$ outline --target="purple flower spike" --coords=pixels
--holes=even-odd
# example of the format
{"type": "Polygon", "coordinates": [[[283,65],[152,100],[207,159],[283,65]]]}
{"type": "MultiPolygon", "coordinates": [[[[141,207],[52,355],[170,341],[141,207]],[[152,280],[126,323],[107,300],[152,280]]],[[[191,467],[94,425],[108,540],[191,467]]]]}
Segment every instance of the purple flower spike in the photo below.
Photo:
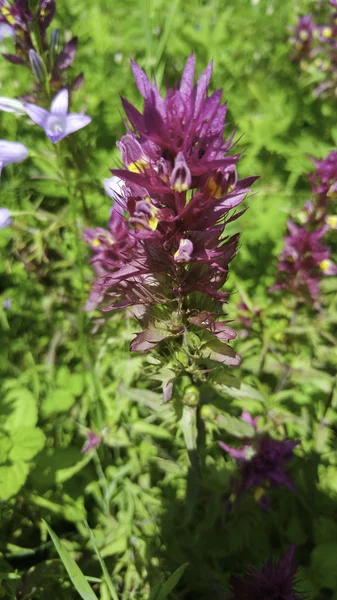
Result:
{"type": "Polygon", "coordinates": [[[219,445],[234,458],[238,461],[240,467],[241,481],[237,489],[237,496],[249,489],[254,488],[256,499],[262,504],[266,501],[265,487],[270,487],[275,488],[283,485],[293,491],[297,491],[286,471],[287,465],[293,456],[293,448],[300,442],[284,441],[275,440],[266,435],[260,435],[257,426],[257,418],[252,418],[248,412],[242,412],[242,419],[253,427],[256,433],[254,437],[246,439],[245,445],[239,448],[234,448],[220,441],[219,445]]]}
{"type": "MultiPolygon", "coordinates": [[[[179,344],[184,332],[197,329],[200,342],[200,353],[207,361],[236,366],[240,358],[225,342],[235,338],[235,333],[226,321],[218,321],[228,294],[222,290],[228,276],[229,264],[238,251],[239,235],[224,236],[225,226],[246,211],[230,212],[242,203],[256,177],[238,179],[236,167],[240,155],[230,153],[233,148],[233,133],[228,139],[224,138],[226,107],[221,101],[221,89],[209,94],[208,88],[212,71],[211,62],[194,84],[195,58],[192,54],[187,61],[179,86],[167,87],[166,94],[162,96],[156,83],[152,83],[140,66],[132,62],[132,68],[138,88],[145,102],[142,113],[126,99],[122,100],[128,121],[127,132],[117,144],[121,152],[122,168],[111,170],[115,177],[105,181],[106,192],[114,201],[110,232],[87,230],[85,236],[93,252],[92,263],[98,276],[86,308],[105,302],[101,309],[105,312],[130,307],[144,328],[131,343],[132,351],[148,351],[158,344],[171,344],[165,340],[174,336],[179,344]],[[213,312],[202,309],[204,295],[212,299],[213,312]],[[196,294],[200,301],[200,307],[195,300],[196,294]]],[[[162,385],[166,402],[171,397],[174,378],[169,370],[168,378],[162,385]]]]}
{"type": "Polygon", "coordinates": [[[24,108],[31,119],[38,125],[43,128],[48,138],[55,144],[68,135],[88,125],[91,121],[90,116],[74,113],[68,114],[69,95],[68,91],[65,87],[56,95],[51,104],[50,112],[32,103],[24,103],[24,108]]]}
{"type": "Polygon", "coordinates": [[[331,227],[327,224],[313,231],[309,231],[306,225],[300,227],[290,220],[288,222],[288,236],[286,236],[284,247],[281,253],[278,269],[281,273],[276,284],[269,291],[284,289],[290,292],[294,295],[311,303],[315,302],[319,295],[319,283],[323,276],[336,275],[336,267],[330,259],[330,249],[323,243],[321,239],[331,227]]]}
{"type": "Polygon", "coordinates": [[[25,159],[28,155],[28,151],[26,147],[22,144],[17,142],[11,142],[4,140],[0,140],[0,174],[3,167],[8,164],[12,163],[16,163],[21,161],[25,159]]]}
{"type": "Polygon", "coordinates": [[[293,544],[276,565],[270,560],[265,564],[261,571],[253,570],[249,571],[244,575],[240,577],[234,576],[231,578],[232,594],[230,600],[270,600],[274,599],[287,600],[299,600],[303,597],[293,588],[296,584],[294,578],[298,568],[298,564],[294,560],[294,554],[295,548],[293,544]]]}
{"type": "Polygon", "coordinates": [[[0,208],[0,230],[5,228],[9,226],[12,222],[11,216],[11,212],[6,208],[0,208]]]}

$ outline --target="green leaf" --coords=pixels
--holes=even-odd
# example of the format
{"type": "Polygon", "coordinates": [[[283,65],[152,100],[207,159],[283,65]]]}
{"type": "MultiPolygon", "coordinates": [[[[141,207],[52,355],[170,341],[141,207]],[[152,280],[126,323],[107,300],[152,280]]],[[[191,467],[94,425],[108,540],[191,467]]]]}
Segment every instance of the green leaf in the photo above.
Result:
{"type": "Polygon", "coordinates": [[[111,596],[113,600],[118,600],[118,596],[114,585],[109,574],[105,564],[101,556],[97,546],[95,540],[94,536],[86,521],[85,520],[85,525],[89,534],[91,541],[98,559],[100,563],[106,584],[110,592],[111,596]]]}
{"type": "Polygon", "coordinates": [[[4,422],[4,426],[6,430],[10,431],[15,428],[23,426],[26,427],[34,427],[37,422],[38,414],[36,400],[29,390],[20,387],[11,389],[6,395],[1,407],[1,413],[7,415],[4,422]]]}
{"type": "Polygon", "coordinates": [[[232,435],[239,438],[250,438],[254,437],[255,433],[254,427],[240,418],[235,417],[228,414],[223,414],[218,416],[217,422],[220,428],[223,429],[232,435]]]}
{"type": "Polygon", "coordinates": [[[163,427],[156,425],[148,423],[145,421],[138,421],[132,425],[133,430],[137,433],[143,435],[147,435],[152,437],[156,439],[168,439],[166,440],[172,439],[172,435],[168,430],[163,427]]]}
{"type": "Polygon", "coordinates": [[[128,545],[127,537],[123,536],[110,543],[101,550],[101,555],[103,558],[108,556],[112,556],[116,554],[120,554],[124,553],[127,549],[128,545]]]}
{"type": "Polygon", "coordinates": [[[11,436],[14,442],[10,454],[10,460],[15,461],[22,460],[27,461],[31,459],[44,447],[45,441],[45,436],[41,429],[34,427],[20,427],[12,431],[11,436]]]}
{"type": "Polygon", "coordinates": [[[53,414],[59,413],[68,412],[73,405],[75,401],[75,397],[68,391],[63,389],[57,389],[45,398],[42,404],[41,410],[44,417],[47,417],[53,414]]]}
{"type": "Polygon", "coordinates": [[[171,593],[178,583],[182,576],[185,570],[189,563],[185,563],[179,567],[160,588],[159,592],[154,598],[150,597],[153,600],[165,600],[170,593],[171,593]]]}
{"type": "Polygon", "coordinates": [[[198,434],[197,425],[197,416],[195,407],[184,406],[183,411],[183,415],[180,422],[184,437],[186,447],[189,452],[197,452],[197,438],[198,434]]]}
{"type": "Polygon", "coordinates": [[[265,401],[263,395],[259,391],[252,387],[246,384],[242,383],[239,388],[232,386],[228,386],[224,384],[221,385],[221,391],[225,392],[231,397],[235,399],[249,399],[258,401],[264,403],[265,401]]]}
{"type": "Polygon", "coordinates": [[[91,458],[90,454],[85,454],[82,460],[79,461],[72,466],[68,468],[62,469],[57,469],[55,476],[55,481],[58,483],[62,483],[70,479],[79,472],[90,462],[91,458]]]}
{"type": "Polygon", "coordinates": [[[0,437],[0,463],[4,463],[6,462],[8,457],[9,451],[12,445],[12,441],[9,436],[9,435],[5,434],[1,434],[0,437]]]}
{"type": "Polygon", "coordinates": [[[44,520],[44,523],[48,531],[56,549],[65,568],[76,590],[83,600],[98,600],[98,599],[79,567],[63,545],[61,541],[49,525],[44,520]]]}
{"type": "Polygon", "coordinates": [[[318,584],[322,588],[328,588],[334,591],[337,587],[337,545],[335,542],[319,544],[311,553],[311,559],[312,575],[314,582],[318,584]]]}
{"type": "Polygon", "coordinates": [[[201,353],[203,357],[220,363],[229,366],[238,366],[240,363],[240,357],[229,345],[222,342],[216,339],[212,339],[202,346],[201,353]]]}
{"type": "Polygon", "coordinates": [[[25,482],[29,471],[29,465],[23,461],[19,461],[9,466],[0,466],[0,499],[7,500],[14,495],[18,493],[20,489],[25,482]]]}
{"type": "Polygon", "coordinates": [[[63,366],[57,370],[56,381],[57,387],[61,389],[65,389],[75,396],[79,396],[83,393],[84,383],[84,379],[83,374],[79,373],[74,373],[72,374],[68,368],[63,366]]]}

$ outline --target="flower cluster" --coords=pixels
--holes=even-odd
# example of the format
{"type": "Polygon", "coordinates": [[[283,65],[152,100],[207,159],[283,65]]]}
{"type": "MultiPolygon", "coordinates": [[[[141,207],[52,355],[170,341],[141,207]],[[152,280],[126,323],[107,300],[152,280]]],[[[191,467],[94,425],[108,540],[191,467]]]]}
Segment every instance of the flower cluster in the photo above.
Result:
{"type": "Polygon", "coordinates": [[[309,74],[316,79],[318,84],[314,91],[314,95],[318,96],[322,93],[331,94],[335,94],[337,85],[337,4],[336,0],[329,0],[330,12],[327,22],[319,25],[311,14],[299,18],[296,27],[293,28],[293,35],[291,39],[295,52],[294,59],[300,62],[301,69],[309,74]]]}
{"type": "Polygon", "coordinates": [[[303,299],[309,302],[315,301],[319,294],[319,284],[323,276],[332,275],[337,275],[337,267],[330,258],[331,254],[330,249],[324,245],[321,239],[329,228],[328,224],[314,231],[308,231],[306,226],[297,226],[293,221],[288,220],[288,230],[289,234],[285,239],[284,250],[283,248],[278,266],[279,271],[284,275],[276,285],[271,288],[272,290],[285,289],[300,299],[303,299]]]}
{"type": "Polygon", "coordinates": [[[281,274],[278,281],[270,290],[284,289],[289,291],[299,300],[308,302],[318,306],[316,301],[319,294],[319,284],[323,276],[337,275],[337,266],[331,259],[331,249],[325,245],[322,239],[329,230],[337,228],[337,217],[330,213],[332,209],[332,202],[337,193],[337,153],[334,149],[325,160],[312,159],[315,166],[314,172],[309,175],[314,199],[308,200],[298,215],[299,226],[289,219],[288,224],[288,234],[285,239],[284,247],[281,254],[278,269],[281,274]]]}
{"type": "Polygon", "coordinates": [[[227,295],[222,288],[228,276],[229,264],[237,252],[239,235],[226,237],[224,233],[226,224],[240,216],[243,211],[235,214],[229,212],[242,203],[255,177],[238,180],[236,166],[240,155],[228,155],[233,146],[233,135],[226,141],[223,137],[227,105],[221,103],[221,89],[208,96],[207,91],[212,71],[212,63],[208,66],[194,86],[195,58],[191,55],[184,70],[179,88],[168,88],[164,99],[137,64],[131,63],[137,86],[144,99],[144,111],[140,112],[124,98],[123,105],[130,124],[126,135],[117,144],[121,152],[123,167],[112,171],[119,180],[118,191],[113,184],[109,193],[114,201],[113,212],[119,221],[128,215],[118,240],[113,232],[100,232],[98,236],[88,232],[86,236],[94,252],[94,263],[99,264],[99,270],[109,271],[108,275],[100,278],[95,285],[96,295],[108,302],[102,309],[106,311],[133,306],[145,329],[132,342],[131,350],[149,350],[162,340],[175,336],[184,341],[191,328],[205,331],[205,346],[200,352],[206,357],[217,356],[219,361],[228,364],[238,364],[238,356],[224,343],[236,335],[224,321],[216,321],[227,295]],[[215,337],[216,348],[211,346],[215,337]]]}
{"type": "MultiPolygon", "coordinates": [[[[46,84],[55,92],[66,85],[65,72],[71,65],[75,58],[77,47],[77,38],[75,37],[65,43],[61,43],[59,30],[54,28],[48,41],[46,33],[55,15],[55,0],[35,0],[31,2],[27,0],[0,0],[0,23],[10,28],[14,35],[15,47],[15,54],[3,54],[5,58],[12,63],[29,67],[35,76],[36,82],[33,92],[29,95],[29,99],[34,99],[41,96],[45,89],[46,84]]],[[[70,87],[75,88],[80,86],[83,81],[82,73],[72,83],[70,87]]]]}
{"type": "Polygon", "coordinates": [[[240,577],[234,575],[231,580],[232,594],[230,600],[270,600],[274,599],[287,600],[299,600],[303,596],[295,590],[296,584],[294,580],[299,565],[294,560],[295,547],[291,546],[286,554],[275,564],[270,560],[265,564],[261,571],[253,570],[240,577]]]}
{"type": "Polygon", "coordinates": [[[237,448],[232,447],[223,442],[219,442],[220,446],[234,458],[237,460],[240,466],[240,479],[232,496],[234,498],[238,497],[245,491],[252,488],[254,490],[256,499],[263,508],[269,508],[269,499],[265,488],[275,488],[283,485],[295,492],[296,490],[286,471],[287,466],[293,455],[293,449],[299,442],[275,440],[266,435],[263,435],[257,428],[257,418],[252,418],[248,412],[242,412],[242,419],[251,425],[255,431],[255,436],[246,440],[244,446],[237,448]]]}

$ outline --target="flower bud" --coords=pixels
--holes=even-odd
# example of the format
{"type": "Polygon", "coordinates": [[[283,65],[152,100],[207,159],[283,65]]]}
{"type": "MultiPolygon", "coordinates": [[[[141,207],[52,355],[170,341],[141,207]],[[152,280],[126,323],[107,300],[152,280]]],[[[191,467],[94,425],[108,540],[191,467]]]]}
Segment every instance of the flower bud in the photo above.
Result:
{"type": "Polygon", "coordinates": [[[29,52],[29,59],[32,70],[33,73],[36,79],[41,83],[43,83],[45,79],[45,72],[43,63],[39,55],[32,49],[30,49],[29,52]]]}
{"type": "Polygon", "coordinates": [[[185,392],[183,398],[183,404],[188,405],[186,406],[194,407],[198,405],[200,397],[199,390],[195,386],[191,385],[185,389],[185,392]]]}
{"type": "Polygon", "coordinates": [[[13,99],[5,97],[0,97],[0,110],[2,111],[9,112],[13,113],[17,115],[21,115],[26,114],[23,103],[17,99],[13,99]]]}
{"type": "Polygon", "coordinates": [[[189,364],[189,358],[185,351],[183,350],[177,350],[174,355],[175,361],[178,365],[179,367],[184,366],[182,367],[187,367],[189,364]]]}
{"type": "Polygon", "coordinates": [[[187,337],[187,341],[188,347],[192,350],[198,350],[200,347],[200,339],[196,334],[192,332],[188,332],[187,337]]]}
{"type": "Polygon", "coordinates": [[[213,407],[211,405],[207,404],[203,404],[200,410],[200,415],[202,419],[206,420],[210,420],[215,421],[216,417],[216,414],[213,407]]]}
{"type": "Polygon", "coordinates": [[[54,29],[51,34],[50,47],[49,53],[50,61],[51,65],[53,65],[56,57],[58,55],[59,51],[59,29],[54,29]]]}

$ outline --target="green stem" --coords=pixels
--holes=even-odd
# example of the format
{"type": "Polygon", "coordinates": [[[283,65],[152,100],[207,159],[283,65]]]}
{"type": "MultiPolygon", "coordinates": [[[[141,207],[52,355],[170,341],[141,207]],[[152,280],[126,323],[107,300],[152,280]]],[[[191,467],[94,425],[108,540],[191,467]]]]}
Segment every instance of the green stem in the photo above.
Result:
{"type": "MultiPolygon", "coordinates": [[[[75,234],[76,262],[77,267],[78,265],[81,293],[85,288],[84,256],[83,258],[81,237],[82,229],[81,210],[78,205],[77,199],[78,199],[76,184],[71,173],[66,164],[66,152],[63,152],[62,143],[56,144],[56,150],[60,175],[65,186],[69,203],[69,210],[71,226],[75,234]]],[[[94,394],[99,394],[99,387],[98,387],[92,359],[90,355],[85,328],[85,314],[82,308],[84,301],[83,293],[80,294],[80,307],[77,311],[78,345],[79,354],[81,358],[83,378],[85,388],[85,383],[86,372],[89,370],[93,384],[94,394]]],[[[103,417],[101,408],[99,402],[94,402],[96,414],[95,417],[97,428],[103,428],[103,417]]],[[[82,194],[82,205],[85,206],[83,199],[83,191],[82,194]]]]}

